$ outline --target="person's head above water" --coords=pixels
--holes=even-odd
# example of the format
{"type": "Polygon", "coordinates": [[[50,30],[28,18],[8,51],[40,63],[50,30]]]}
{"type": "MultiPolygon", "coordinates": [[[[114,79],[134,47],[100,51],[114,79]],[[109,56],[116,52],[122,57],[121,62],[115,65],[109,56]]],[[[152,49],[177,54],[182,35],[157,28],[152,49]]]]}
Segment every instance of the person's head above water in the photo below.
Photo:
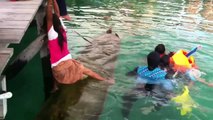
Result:
{"type": "Polygon", "coordinates": [[[161,68],[169,67],[170,60],[170,56],[169,55],[165,55],[160,58],[160,63],[159,64],[161,68]]]}
{"type": "Polygon", "coordinates": [[[158,66],[160,62],[160,54],[158,52],[152,51],[154,52],[150,52],[147,57],[148,68],[149,70],[153,70],[158,67],[158,66]]]}
{"type": "Polygon", "coordinates": [[[158,52],[160,55],[165,54],[165,48],[164,44],[158,44],[155,48],[155,52],[158,52]]]}

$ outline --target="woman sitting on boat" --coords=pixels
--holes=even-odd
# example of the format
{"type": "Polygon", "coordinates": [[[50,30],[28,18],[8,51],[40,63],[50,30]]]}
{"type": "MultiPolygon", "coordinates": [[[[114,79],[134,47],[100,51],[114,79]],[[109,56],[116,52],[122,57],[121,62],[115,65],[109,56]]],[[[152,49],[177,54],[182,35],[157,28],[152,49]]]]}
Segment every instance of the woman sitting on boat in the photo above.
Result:
{"type": "MultiPolygon", "coordinates": [[[[47,10],[47,21],[48,41],[48,46],[50,54],[50,59],[53,75],[57,82],[63,84],[72,84],[80,80],[86,75],[90,76],[98,80],[105,81],[103,80],[107,80],[96,73],[89,69],[84,66],[80,63],[74,59],[72,57],[68,49],[66,32],[63,26],[62,20],[57,17],[60,15],[52,14],[52,0],[50,0],[48,1],[47,10]]],[[[58,7],[55,1],[54,4],[55,13],[59,13],[58,11],[58,7]]],[[[114,83],[114,81],[112,80],[108,80],[109,83],[114,83]]]]}

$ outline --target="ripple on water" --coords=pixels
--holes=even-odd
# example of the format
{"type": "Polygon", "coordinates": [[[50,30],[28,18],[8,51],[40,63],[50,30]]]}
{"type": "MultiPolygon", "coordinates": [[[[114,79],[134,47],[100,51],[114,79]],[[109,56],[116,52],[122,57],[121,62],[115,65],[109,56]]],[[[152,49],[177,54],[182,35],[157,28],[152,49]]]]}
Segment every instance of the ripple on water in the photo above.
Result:
{"type": "MultiPolygon", "coordinates": [[[[134,86],[135,78],[130,78],[125,76],[125,73],[133,69],[138,65],[146,65],[146,55],[151,51],[152,51],[157,44],[161,43],[165,44],[167,48],[167,52],[182,49],[190,50],[194,47],[199,45],[203,46],[202,50],[197,51],[194,55],[197,64],[200,70],[206,72],[207,76],[203,76],[207,81],[212,82],[213,77],[211,76],[213,73],[212,69],[213,63],[213,40],[212,42],[213,34],[212,13],[208,12],[212,10],[212,3],[208,1],[174,0],[167,1],[163,0],[147,0],[150,2],[135,2],[131,0],[106,1],[102,4],[98,3],[97,6],[91,3],[80,6],[75,6],[68,9],[69,13],[73,16],[72,26],[69,26],[68,32],[74,29],[75,30],[83,35],[91,38],[106,31],[111,26],[116,33],[121,37],[120,50],[116,65],[115,74],[116,84],[111,87],[105,102],[105,106],[102,114],[100,120],[119,120],[123,119],[119,110],[121,107],[122,101],[121,96],[130,90],[134,86]],[[113,116],[117,115],[117,117],[113,116]]],[[[132,108],[133,113],[130,116],[130,118],[139,119],[143,118],[144,119],[154,120],[157,118],[164,120],[175,120],[179,119],[190,120],[213,120],[211,113],[213,112],[212,99],[212,89],[197,82],[191,91],[191,95],[200,108],[193,108],[191,116],[180,116],[179,111],[176,110],[175,106],[170,105],[170,106],[159,111],[152,113],[149,115],[143,115],[137,106],[132,108]]],[[[75,46],[77,47],[72,47],[74,54],[83,48],[76,46],[79,46],[89,44],[77,35],[73,34],[68,41],[71,46],[75,46]]],[[[141,105],[143,105],[142,101],[141,105]]]]}

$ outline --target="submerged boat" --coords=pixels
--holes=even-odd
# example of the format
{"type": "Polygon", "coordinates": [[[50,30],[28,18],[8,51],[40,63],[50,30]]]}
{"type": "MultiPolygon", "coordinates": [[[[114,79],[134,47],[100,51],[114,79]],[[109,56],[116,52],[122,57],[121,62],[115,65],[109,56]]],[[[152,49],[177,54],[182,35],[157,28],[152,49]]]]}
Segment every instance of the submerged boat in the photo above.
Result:
{"type": "MultiPolygon", "coordinates": [[[[91,78],[87,78],[78,82],[70,85],[60,85],[58,90],[51,95],[46,102],[35,120],[94,120],[98,119],[102,111],[105,99],[108,92],[109,84],[105,82],[100,82],[91,78]]],[[[84,50],[80,51],[77,60],[79,61],[87,67],[98,73],[106,78],[113,78],[115,62],[117,58],[118,53],[120,46],[120,39],[117,34],[112,33],[111,29],[102,35],[93,39],[90,44],[84,50]]]]}

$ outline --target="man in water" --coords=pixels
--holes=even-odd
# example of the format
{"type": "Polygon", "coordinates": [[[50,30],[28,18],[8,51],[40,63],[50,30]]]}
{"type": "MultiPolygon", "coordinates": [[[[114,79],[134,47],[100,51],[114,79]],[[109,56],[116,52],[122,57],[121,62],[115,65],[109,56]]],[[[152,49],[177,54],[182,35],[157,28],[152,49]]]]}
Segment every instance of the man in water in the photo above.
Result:
{"type": "Polygon", "coordinates": [[[136,85],[137,86],[128,93],[123,96],[124,104],[123,102],[123,106],[126,107],[122,109],[122,113],[125,118],[127,118],[129,114],[129,110],[130,110],[134,102],[138,100],[138,93],[144,93],[145,95],[149,95],[151,94],[157,98],[157,102],[153,109],[155,110],[159,109],[159,107],[166,103],[169,99],[167,96],[169,91],[169,93],[173,90],[173,86],[171,81],[166,79],[166,75],[167,73],[163,70],[162,70],[158,67],[160,62],[160,54],[154,51],[148,54],[147,59],[148,66],[139,66],[137,67],[132,71],[129,72],[125,75],[130,76],[137,76],[136,85]],[[157,91],[153,90],[157,87],[157,91]]]}

